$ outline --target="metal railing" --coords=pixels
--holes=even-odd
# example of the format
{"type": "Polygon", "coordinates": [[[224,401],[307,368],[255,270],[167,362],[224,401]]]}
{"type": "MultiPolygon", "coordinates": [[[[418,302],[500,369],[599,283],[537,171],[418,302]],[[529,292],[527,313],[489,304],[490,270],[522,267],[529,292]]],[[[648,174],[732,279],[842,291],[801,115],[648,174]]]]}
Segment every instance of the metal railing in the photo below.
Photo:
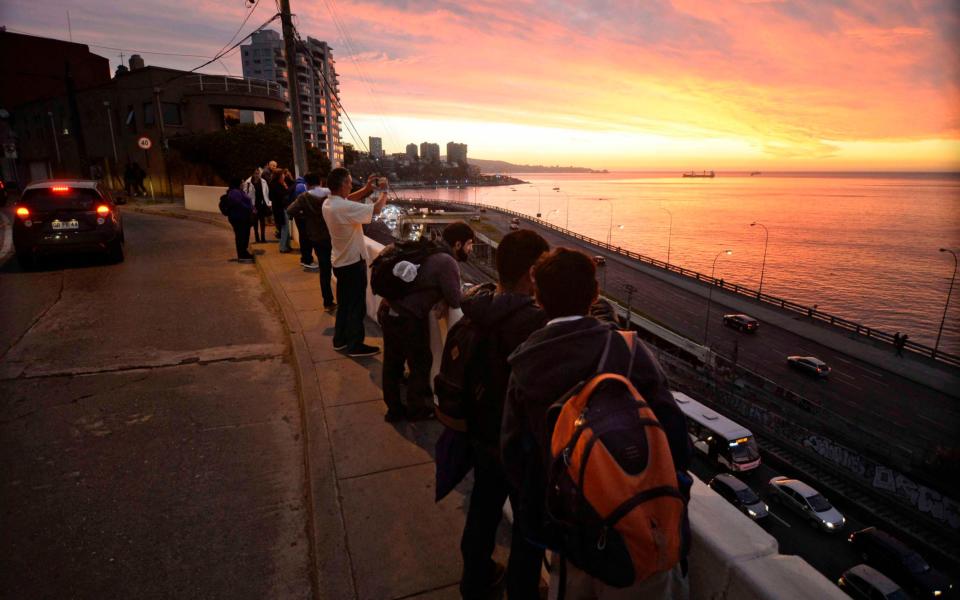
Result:
{"type": "MultiPolygon", "coordinates": [[[[407,198],[400,201],[419,202],[456,207],[467,207],[472,210],[482,208],[525,219],[545,228],[615,254],[710,285],[714,285],[728,291],[762,303],[769,304],[856,335],[893,345],[894,335],[865,325],[788,300],[757,291],[746,286],[726,282],[721,278],[716,278],[600,241],[529,215],[508,209],[490,205],[417,198],[407,198]]],[[[904,349],[954,367],[960,366],[960,356],[935,349],[927,345],[908,340],[904,349]]]]}
{"type": "Polygon", "coordinates": [[[197,74],[189,77],[186,84],[202,92],[217,92],[240,93],[272,97],[280,99],[286,98],[284,88],[274,81],[260,79],[234,78],[226,76],[216,76],[197,74]]]}

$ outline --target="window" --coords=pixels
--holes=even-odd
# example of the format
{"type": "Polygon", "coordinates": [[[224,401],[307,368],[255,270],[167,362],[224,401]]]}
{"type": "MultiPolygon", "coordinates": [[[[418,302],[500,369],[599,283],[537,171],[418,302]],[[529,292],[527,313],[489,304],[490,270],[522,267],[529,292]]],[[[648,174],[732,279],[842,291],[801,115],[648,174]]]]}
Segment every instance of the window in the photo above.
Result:
{"type": "Polygon", "coordinates": [[[155,109],[154,105],[151,101],[150,103],[143,103],[143,113],[144,115],[143,122],[145,126],[155,126],[155,109]]]}
{"type": "Polygon", "coordinates": [[[161,105],[164,125],[168,125],[179,126],[183,125],[181,115],[180,106],[178,103],[164,102],[161,105]]]}

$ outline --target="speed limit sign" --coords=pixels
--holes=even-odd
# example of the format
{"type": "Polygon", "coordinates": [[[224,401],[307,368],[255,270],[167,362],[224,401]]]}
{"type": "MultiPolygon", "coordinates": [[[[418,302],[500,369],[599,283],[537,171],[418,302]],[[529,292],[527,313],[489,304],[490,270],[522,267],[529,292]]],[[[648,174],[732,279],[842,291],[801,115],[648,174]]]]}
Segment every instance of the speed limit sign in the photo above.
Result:
{"type": "Polygon", "coordinates": [[[152,146],[152,141],[148,137],[144,136],[138,139],[138,145],[141,149],[145,150],[149,150],[152,146]]]}

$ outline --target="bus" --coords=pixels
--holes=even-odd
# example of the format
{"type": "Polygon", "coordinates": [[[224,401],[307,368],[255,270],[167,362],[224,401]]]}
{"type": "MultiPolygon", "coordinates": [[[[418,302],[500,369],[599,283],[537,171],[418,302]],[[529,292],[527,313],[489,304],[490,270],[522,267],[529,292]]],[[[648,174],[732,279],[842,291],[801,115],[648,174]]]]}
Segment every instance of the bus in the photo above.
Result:
{"type": "Polygon", "coordinates": [[[742,472],[757,468],[761,461],[758,446],[751,432],[747,429],[704,405],[683,393],[674,391],[673,396],[678,406],[686,416],[689,435],[695,449],[700,452],[707,458],[713,460],[730,471],[742,472]]]}

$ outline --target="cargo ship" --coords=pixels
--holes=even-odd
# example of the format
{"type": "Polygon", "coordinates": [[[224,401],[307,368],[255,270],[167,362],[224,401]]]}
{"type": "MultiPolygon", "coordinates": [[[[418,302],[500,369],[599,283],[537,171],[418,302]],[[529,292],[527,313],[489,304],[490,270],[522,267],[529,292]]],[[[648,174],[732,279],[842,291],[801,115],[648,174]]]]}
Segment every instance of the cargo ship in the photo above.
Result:
{"type": "Polygon", "coordinates": [[[698,172],[692,171],[683,173],[681,177],[688,178],[715,178],[715,172],[711,170],[712,171],[706,171],[698,172]]]}

